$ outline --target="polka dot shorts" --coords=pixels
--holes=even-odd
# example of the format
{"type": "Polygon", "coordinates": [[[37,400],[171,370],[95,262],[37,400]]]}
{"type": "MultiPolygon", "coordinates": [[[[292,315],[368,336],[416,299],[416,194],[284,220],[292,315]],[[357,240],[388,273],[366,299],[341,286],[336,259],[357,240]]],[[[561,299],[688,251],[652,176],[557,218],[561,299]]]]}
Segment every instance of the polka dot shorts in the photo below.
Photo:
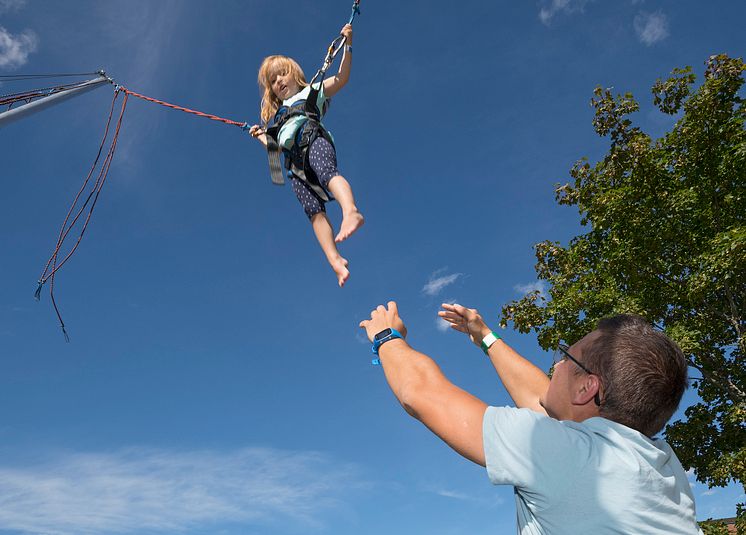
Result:
{"type": "MultiPolygon", "coordinates": [[[[322,187],[327,190],[329,181],[335,176],[339,175],[335,150],[332,144],[323,137],[319,137],[310,145],[308,157],[310,165],[322,187]]],[[[305,182],[294,177],[290,177],[293,189],[306,214],[310,220],[316,213],[325,212],[324,203],[305,182]]]]}

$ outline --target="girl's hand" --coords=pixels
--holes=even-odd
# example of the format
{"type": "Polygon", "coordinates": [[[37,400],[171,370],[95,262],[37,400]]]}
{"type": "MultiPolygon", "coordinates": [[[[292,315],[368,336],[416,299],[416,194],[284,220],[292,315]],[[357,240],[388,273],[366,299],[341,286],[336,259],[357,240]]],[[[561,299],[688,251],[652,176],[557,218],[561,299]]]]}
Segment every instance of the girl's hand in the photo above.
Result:
{"type": "Polygon", "coordinates": [[[253,137],[257,137],[265,132],[261,125],[252,125],[249,130],[249,134],[253,137]]]}
{"type": "Polygon", "coordinates": [[[348,45],[352,45],[353,33],[353,29],[351,24],[346,24],[342,29],[340,33],[346,38],[346,44],[348,45]]]}
{"type": "Polygon", "coordinates": [[[485,336],[491,332],[476,309],[469,309],[460,305],[445,303],[441,305],[443,309],[437,314],[450,324],[452,328],[468,335],[472,342],[479,347],[485,336]]]}
{"type": "Polygon", "coordinates": [[[250,135],[255,138],[259,141],[265,146],[267,145],[267,141],[265,132],[264,128],[260,125],[254,125],[250,127],[249,132],[250,135]]]}

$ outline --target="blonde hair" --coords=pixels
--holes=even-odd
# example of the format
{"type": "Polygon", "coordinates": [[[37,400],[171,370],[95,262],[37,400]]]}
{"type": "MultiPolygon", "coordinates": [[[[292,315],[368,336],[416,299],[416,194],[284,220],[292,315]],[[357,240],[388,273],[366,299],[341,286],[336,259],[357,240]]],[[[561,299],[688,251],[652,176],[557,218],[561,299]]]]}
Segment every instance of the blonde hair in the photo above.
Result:
{"type": "Polygon", "coordinates": [[[268,125],[275,115],[281,104],[281,100],[273,92],[271,86],[273,79],[278,75],[284,75],[291,72],[294,81],[302,88],[308,86],[304,73],[298,63],[294,60],[286,56],[278,55],[273,55],[265,58],[260,66],[258,76],[258,83],[260,88],[263,92],[260,108],[260,115],[263,125],[268,125]]]}

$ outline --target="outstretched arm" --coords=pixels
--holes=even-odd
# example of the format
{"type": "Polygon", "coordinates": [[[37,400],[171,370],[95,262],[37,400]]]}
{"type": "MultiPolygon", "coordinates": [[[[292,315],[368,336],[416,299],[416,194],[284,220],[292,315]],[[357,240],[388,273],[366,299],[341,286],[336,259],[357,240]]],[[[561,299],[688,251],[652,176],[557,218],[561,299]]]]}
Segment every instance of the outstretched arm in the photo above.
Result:
{"type": "MultiPolygon", "coordinates": [[[[546,415],[544,408],[539,404],[539,399],[547,390],[549,383],[549,379],[546,374],[533,364],[516,352],[499,338],[488,350],[488,356],[504,385],[517,407],[530,409],[546,415]]],[[[484,337],[491,332],[476,309],[469,309],[457,304],[447,304],[443,303],[439,316],[450,323],[452,328],[467,334],[472,342],[479,347],[484,337]]]]}
{"type": "MultiPolygon", "coordinates": [[[[352,53],[345,46],[338,73],[334,76],[327,78],[323,81],[324,94],[327,98],[331,98],[345,86],[349,80],[352,60],[352,53]]],[[[340,33],[345,37],[345,45],[352,45],[353,30],[351,24],[347,24],[342,29],[340,33]]]]}
{"type": "MultiPolygon", "coordinates": [[[[383,344],[378,351],[386,378],[394,394],[408,413],[419,420],[457,452],[466,458],[480,465],[485,466],[482,431],[482,421],[487,407],[485,403],[451,383],[443,374],[435,362],[427,356],[414,350],[403,339],[394,339],[383,344]]],[[[371,314],[371,318],[360,322],[360,327],[364,328],[370,340],[378,333],[387,328],[394,328],[406,336],[406,328],[399,317],[396,303],[392,301],[386,307],[379,305],[371,314]]]]}

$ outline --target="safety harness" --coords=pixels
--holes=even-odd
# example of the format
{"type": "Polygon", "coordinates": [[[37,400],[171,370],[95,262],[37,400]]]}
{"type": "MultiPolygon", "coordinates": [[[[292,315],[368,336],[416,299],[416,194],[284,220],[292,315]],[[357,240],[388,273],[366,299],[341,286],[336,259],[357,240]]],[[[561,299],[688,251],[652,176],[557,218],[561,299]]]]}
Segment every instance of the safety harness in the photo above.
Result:
{"type": "Polygon", "coordinates": [[[307,99],[299,101],[290,106],[284,106],[278,109],[271,125],[266,130],[268,155],[272,182],[278,185],[284,185],[283,171],[280,161],[280,152],[284,153],[285,159],[285,168],[289,177],[294,177],[305,182],[321,200],[326,202],[333,200],[333,196],[322,187],[309,162],[309,148],[316,139],[322,137],[334,146],[332,137],[321,123],[321,118],[326,111],[328,102],[324,101],[323,110],[318,110],[317,102],[321,82],[316,85],[312,85],[307,99]],[[307,118],[295,135],[294,143],[289,150],[280,147],[278,139],[280,130],[289,120],[299,116],[307,118]]]}
{"type": "MultiPolygon", "coordinates": [[[[328,101],[325,101],[323,110],[319,110],[316,103],[325,73],[345,44],[347,38],[343,35],[339,35],[330,44],[323,64],[310,82],[311,89],[308,98],[304,101],[299,101],[288,107],[280,107],[272,123],[266,130],[268,155],[271,179],[274,184],[281,185],[285,183],[283,170],[280,160],[280,152],[285,153],[285,167],[289,176],[295,177],[306,182],[322,201],[330,201],[334,197],[321,186],[308,161],[309,146],[319,137],[323,137],[334,146],[331,136],[321,123],[321,118],[326,111],[328,101]],[[283,149],[279,146],[278,137],[280,129],[290,118],[304,115],[307,119],[296,135],[295,142],[290,150],[283,149]]],[[[348,23],[352,24],[356,15],[360,13],[359,4],[361,0],[354,0],[351,15],[348,23]]]]}

